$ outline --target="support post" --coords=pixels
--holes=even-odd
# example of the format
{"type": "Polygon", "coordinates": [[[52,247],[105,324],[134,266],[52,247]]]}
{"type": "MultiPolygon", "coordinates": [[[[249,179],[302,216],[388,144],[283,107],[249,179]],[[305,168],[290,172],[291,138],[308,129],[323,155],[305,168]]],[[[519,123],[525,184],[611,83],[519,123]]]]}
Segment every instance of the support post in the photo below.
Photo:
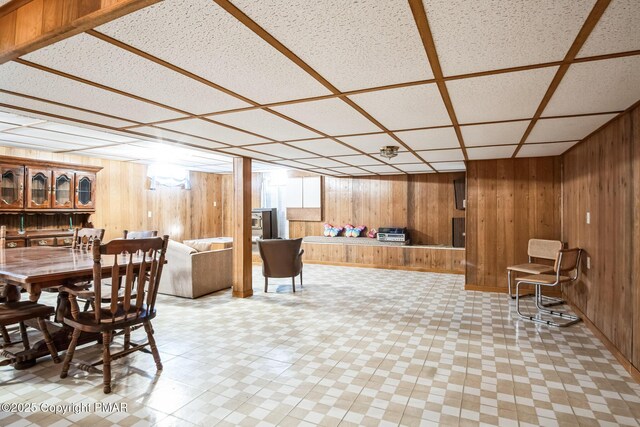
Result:
{"type": "Polygon", "coordinates": [[[252,267],[251,238],[252,234],[251,225],[251,158],[239,157],[233,159],[234,198],[233,196],[233,218],[232,222],[233,228],[233,297],[245,298],[253,295],[252,284],[252,267]]]}

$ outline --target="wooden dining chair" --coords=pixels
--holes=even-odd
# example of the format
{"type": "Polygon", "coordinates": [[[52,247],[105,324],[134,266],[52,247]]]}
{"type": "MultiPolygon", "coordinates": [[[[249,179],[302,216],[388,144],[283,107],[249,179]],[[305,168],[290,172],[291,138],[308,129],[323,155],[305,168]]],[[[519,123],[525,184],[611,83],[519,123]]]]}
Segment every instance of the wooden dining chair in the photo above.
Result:
{"type": "Polygon", "coordinates": [[[297,239],[274,239],[258,240],[257,244],[260,255],[262,259],[263,269],[262,269],[265,280],[265,293],[268,289],[268,277],[279,278],[291,277],[292,281],[293,292],[295,293],[295,276],[300,275],[300,285],[302,288],[302,271],[303,267],[302,258],[304,251],[300,249],[302,241],[302,237],[297,239]]]}
{"type": "Polygon", "coordinates": [[[104,229],[90,228],[75,228],[72,243],[72,248],[75,249],[87,250],[91,250],[94,244],[95,240],[102,240],[104,236],[105,231],[104,229]]]}
{"type": "Polygon", "coordinates": [[[521,319],[525,320],[557,327],[565,327],[574,324],[581,320],[578,316],[568,313],[548,309],[548,307],[541,304],[541,287],[558,287],[562,288],[563,285],[574,282],[578,279],[580,272],[580,262],[582,250],[578,248],[572,249],[563,249],[558,252],[553,269],[553,274],[537,274],[521,277],[516,280],[516,310],[521,319]],[[539,315],[523,314],[520,307],[520,300],[519,287],[524,284],[527,285],[533,285],[535,290],[535,303],[539,315]],[[567,322],[561,323],[550,320],[545,320],[540,317],[539,314],[544,314],[569,320],[567,322]]]}
{"type": "Polygon", "coordinates": [[[82,332],[97,333],[102,334],[103,356],[101,361],[91,364],[91,368],[103,363],[103,393],[111,393],[111,361],[120,358],[149,346],[158,370],[163,368],[153,335],[151,321],[156,315],[156,298],[165,259],[165,254],[169,238],[166,234],[163,238],[158,237],[132,240],[117,239],[102,245],[99,240],[94,243],[93,252],[94,263],[92,288],[87,291],[78,291],[85,296],[94,299],[94,309],[86,312],[79,312],[76,300],[78,293],[69,291],[69,298],[71,309],[70,316],[64,318],[64,323],[73,328],[73,335],[65,358],[60,377],[65,378],[68,374],[69,369],[79,337],[82,332]],[[114,256],[114,263],[111,269],[111,281],[121,286],[111,286],[108,303],[102,303],[103,261],[104,256],[114,256]],[[143,325],[149,341],[142,344],[134,344],[129,341],[132,328],[143,325]],[[124,349],[116,354],[111,354],[110,347],[113,335],[124,335],[124,349]]]}
{"type": "MultiPolygon", "coordinates": [[[[3,329],[10,325],[19,325],[19,327],[23,348],[23,352],[11,352],[6,350],[1,353],[7,358],[5,363],[12,364],[20,362],[29,358],[28,353],[31,349],[25,322],[29,320],[35,319],[43,335],[45,343],[50,354],[55,363],[59,363],[60,361],[56,348],[47,326],[46,320],[55,313],[55,308],[50,306],[29,301],[17,301],[0,303],[0,325],[3,329]]],[[[19,342],[11,342],[8,335],[4,338],[7,345],[19,342]]]]}
{"type": "Polygon", "coordinates": [[[124,230],[123,234],[123,238],[126,239],[136,239],[147,238],[156,237],[159,231],[155,230],[135,231],[124,230]]]}

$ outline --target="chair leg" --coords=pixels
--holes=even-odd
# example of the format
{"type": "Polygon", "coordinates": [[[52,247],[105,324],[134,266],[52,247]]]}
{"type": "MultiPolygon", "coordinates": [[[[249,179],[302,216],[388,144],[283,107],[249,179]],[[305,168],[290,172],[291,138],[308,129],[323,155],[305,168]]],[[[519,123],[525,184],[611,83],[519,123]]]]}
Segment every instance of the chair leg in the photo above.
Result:
{"type": "Polygon", "coordinates": [[[60,359],[58,355],[57,350],[48,329],[46,322],[44,318],[37,318],[38,325],[42,332],[44,337],[45,343],[53,359],[54,363],[60,363],[60,359]]]}
{"type": "Polygon", "coordinates": [[[512,272],[511,270],[507,270],[508,288],[508,295],[511,299],[515,299],[514,298],[512,291],[512,272]]]}
{"type": "Polygon", "coordinates": [[[11,343],[11,340],[7,330],[5,326],[3,324],[1,327],[0,325],[0,330],[3,340],[4,344],[8,344],[7,345],[11,343]]]}
{"type": "Polygon", "coordinates": [[[292,283],[293,293],[295,293],[296,292],[295,287],[295,276],[293,276],[292,279],[292,283]]]}
{"type": "Polygon", "coordinates": [[[68,299],[70,307],[70,312],[71,316],[73,319],[77,319],[79,314],[79,307],[78,305],[76,296],[72,294],[68,294],[68,299]]]}
{"type": "Polygon", "coordinates": [[[302,289],[303,285],[303,274],[301,269],[300,274],[300,286],[302,289]]]}
{"type": "Polygon", "coordinates": [[[30,349],[30,345],[27,332],[25,323],[23,322],[19,322],[19,325],[21,337],[24,348],[24,350],[28,350],[30,349]]]}
{"type": "Polygon", "coordinates": [[[103,391],[106,395],[111,392],[111,356],[109,347],[110,347],[112,331],[105,331],[102,333],[103,337],[103,391]]]}
{"type": "Polygon", "coordinates": [[[153,329],[151,325],[150,321],[144,321],[144,327],[146,332],[150,347],[154,360],[156,364],[157,370],[162,370],[163,368],[160,357],[153,334],[153,329]]]}
{"type": "Polygon", "coordinates": [[[90,310],[92,304],[91,303],[91,299],[87,299],[85,302],[85,304],[83,310],[85,312],[90,310]]]}
{"type": "Polygon", "coordinates": [[[74,329],[73,336],[72,334],[72,339],[67,350],[63,364],[62,370],[61,371],[60,378],[66,378],[68,374],[69,367],[73,357],[77,343],[81,333],[80,329],[74,329]]]}
{"type": "Polygon", "coordinates": [[[124,350],[128,350],[130,347],[130,343],[131,329],[130,327],[126,327],[125,329],[124,327],[124,350]]]}
{"type": "Polygon", "coordinates": [[[268,287],[268,279],[265,275],[265,287],[264,291],[266,294],[268,287]]]}

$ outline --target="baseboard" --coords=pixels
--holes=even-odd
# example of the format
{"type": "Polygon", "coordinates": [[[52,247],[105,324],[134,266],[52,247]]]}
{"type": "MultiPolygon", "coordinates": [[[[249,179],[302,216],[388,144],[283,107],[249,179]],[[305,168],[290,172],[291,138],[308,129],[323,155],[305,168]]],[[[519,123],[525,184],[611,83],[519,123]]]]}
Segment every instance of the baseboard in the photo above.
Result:
{"type": "Polygon", "coordinates": [[[613,355],[637,383],[640,383],[640,372],[617,348],[614,343],[609,340],[599,329],[594,323],[592,323],[584,313],[572,303],[568,302],[568,304],[571,308],[582,320],[585,324],[613,355]]]}
{"type": "Polygon", "coordinates": [[[306,264],[330,265],[363,268],[368,268],[383,269],[428,272],[452,274],[464,275],[464,271],[458,271],[446,269],[439,269],[410,266],[394,266],[390,265],[368,264],[341,262],[319,261],[302,260],[306,264]]]}
{"type": "Polygon", "coordinates": [[[465,284],[465,288],[463,288],[467,291],[478,291],[485,292],[502,293],[506,294],[507,293],[507,289],[502,287],[488,286],[482,286],[470,284],[465,284]]]}

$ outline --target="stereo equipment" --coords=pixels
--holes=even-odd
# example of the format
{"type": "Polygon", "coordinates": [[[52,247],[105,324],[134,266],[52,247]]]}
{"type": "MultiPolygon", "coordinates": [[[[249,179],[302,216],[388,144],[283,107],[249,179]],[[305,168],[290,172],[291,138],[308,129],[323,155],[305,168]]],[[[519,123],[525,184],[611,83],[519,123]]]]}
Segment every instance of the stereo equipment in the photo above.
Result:
{"type": "Polygon", "coordinates": [[[253,240],[260,239],[273,239],[278,238],[277,209],[275,208],[258,208],[252,210],[252,234],[253,240]]]}
{"type": "Polygon", "coordinates": [[[409,234],[407,228],[401,227],[383,227],[378,229],[377,240],[383,242],[409,242],[409,234]]]}

